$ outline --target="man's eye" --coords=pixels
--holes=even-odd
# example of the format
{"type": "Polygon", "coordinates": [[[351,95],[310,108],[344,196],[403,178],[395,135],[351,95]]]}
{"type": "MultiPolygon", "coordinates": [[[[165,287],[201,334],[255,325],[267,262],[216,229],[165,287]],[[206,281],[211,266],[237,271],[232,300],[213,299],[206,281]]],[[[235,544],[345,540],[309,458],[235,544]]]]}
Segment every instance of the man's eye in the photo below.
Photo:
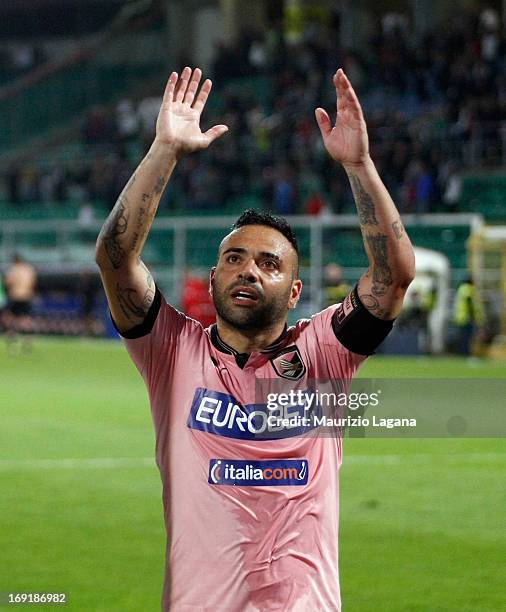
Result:
{"type": "Polygon", "coordinates": [[[263,264],[266,267],[270,269],[276,269],[277,267],[277,263],[273,260],[265,260],[263,264]]]}
{"type": "Polygon", "coordinates": [[[239,259],[237,255],[229,255],[229,257],[227,259],[228,262],[231,263],[236,263],[239,259]]]}

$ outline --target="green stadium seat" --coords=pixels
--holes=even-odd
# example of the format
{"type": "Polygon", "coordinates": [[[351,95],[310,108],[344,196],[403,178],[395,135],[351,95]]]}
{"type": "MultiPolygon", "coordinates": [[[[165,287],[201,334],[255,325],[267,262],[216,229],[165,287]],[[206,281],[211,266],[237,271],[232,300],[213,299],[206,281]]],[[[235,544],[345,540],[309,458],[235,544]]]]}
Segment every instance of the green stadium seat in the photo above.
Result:
{"type": "Polygon", "coordinates": [[[474,212],[481,213],[487,220],[506,221],[506,175],[488,174],[489,175],[469,176],[464,178],[460,205],[460,209],[465,212],[474,212]]]}

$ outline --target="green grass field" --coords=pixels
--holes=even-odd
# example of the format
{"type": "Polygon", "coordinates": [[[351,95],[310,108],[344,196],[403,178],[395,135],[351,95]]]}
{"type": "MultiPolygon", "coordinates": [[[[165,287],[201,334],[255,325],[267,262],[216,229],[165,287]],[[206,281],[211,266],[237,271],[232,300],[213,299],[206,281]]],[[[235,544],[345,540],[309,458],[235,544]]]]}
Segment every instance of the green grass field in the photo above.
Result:
{"type": "MultiPolygon", "coordinates": [[[[68,592],[70,610],[158,611],[163,577],[165,535],[162,518],[161,486],[154,460],[154,440],[146,393],[141,379],[118,342],[37,339],[32,354],[9,357],[0,344],[0,591],[68,592]]],[[[344,609],[349,612],[483,612],[506,610],[505,439],[354,439],[345,441],[345,459],[341,474],[340,572],[344,609]]],[[[453,359],[374,358],[360,371],[363,377],[506,377],[506,365],[453,359]]]]}

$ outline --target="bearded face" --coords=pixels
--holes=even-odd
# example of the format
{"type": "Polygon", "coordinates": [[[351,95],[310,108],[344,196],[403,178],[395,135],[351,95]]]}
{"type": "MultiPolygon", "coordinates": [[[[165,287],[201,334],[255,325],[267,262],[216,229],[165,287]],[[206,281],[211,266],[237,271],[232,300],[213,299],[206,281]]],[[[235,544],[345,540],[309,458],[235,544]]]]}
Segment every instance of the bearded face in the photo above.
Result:
{"type": "Polygon", "coordinates": [[[287,239],[278,231],[270,227],[253,225],[242,227],[234,231],[225,238],[220,246],[218,262],[211,275],[211,287],[214,304],[219,318],[229,326],[238,330],[252,332],[269,328],[281,321],[286,321],[288,310],[294,307],[299,298],[301,285],[295,278],[297,269],[297,254],[287,239]]]}
{"type": "Polygon", "coordinates": [[[244,331],[254,331],[270,327],[281,320],[286,319],[288,309],[287,305],[291,294],[291,283],[285,287],[281,287],[276,291],[267,295],[264,289],[256,282],[247,282],[241,279],[227,286],[217,274],[212,282],[214,305],[219,316],[232,327],[244,331]]]}

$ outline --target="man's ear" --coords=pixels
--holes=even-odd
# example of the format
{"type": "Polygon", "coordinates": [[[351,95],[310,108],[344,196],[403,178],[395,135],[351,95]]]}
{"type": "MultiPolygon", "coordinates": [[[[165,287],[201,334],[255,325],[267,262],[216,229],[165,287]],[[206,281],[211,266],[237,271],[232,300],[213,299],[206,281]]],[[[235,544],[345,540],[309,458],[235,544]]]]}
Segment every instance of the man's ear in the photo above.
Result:
{"type": "Polygon", "coordinates": [[[209,289],[209,293],[212,297],[212,285],[215,277],[216,271],[216,266],[213,266],[210,271],[209,280],[209,286],[208,291],[209,289]]]}
{"type": "Polygon", "coordinates": [[[292,282],[292,287],[288,307],[292,309],[296,308],[298,301],[299,301],[302,288],[302,280],[298,279],[292,282]]]}

